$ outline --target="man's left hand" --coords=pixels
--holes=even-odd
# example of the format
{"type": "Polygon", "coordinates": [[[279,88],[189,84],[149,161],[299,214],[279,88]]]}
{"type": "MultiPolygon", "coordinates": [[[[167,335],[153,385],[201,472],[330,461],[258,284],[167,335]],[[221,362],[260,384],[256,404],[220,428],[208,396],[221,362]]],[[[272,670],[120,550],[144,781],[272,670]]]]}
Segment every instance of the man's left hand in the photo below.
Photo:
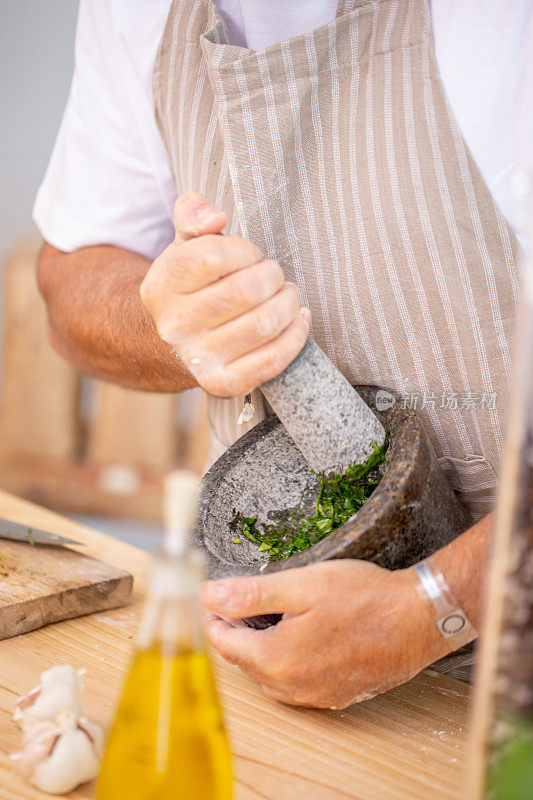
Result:
{"type": "Polygon", "coordinates": [[[268,697],[292,705],[340,709],[369,698],[407,681],[429,664],[448,653],[450,648],[437,630],[432,606],[418,589],[418,579],[412,569],[388,571],[369,562],[354,560],[335,560],[266,575],[206,582],[202,591],[202,601],[209,614],[206,628],[208,640],[221,655],[260,683],[268,697]],[[261,631],[246,627],[240,618],[269,613],[282,613],[284,618],[275,626],[261,631]]]}

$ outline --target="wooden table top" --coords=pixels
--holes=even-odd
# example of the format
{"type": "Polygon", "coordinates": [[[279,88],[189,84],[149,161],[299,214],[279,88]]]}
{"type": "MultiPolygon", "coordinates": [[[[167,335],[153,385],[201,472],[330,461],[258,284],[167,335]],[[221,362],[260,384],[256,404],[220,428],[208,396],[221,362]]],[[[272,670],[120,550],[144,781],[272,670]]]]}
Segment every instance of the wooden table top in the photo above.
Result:
{"type": "MultiPolygon", "coordinates": [[[[213,659],[234,756],[237,800],[460,800],[467,754],[466,735],[470,687],[446,676],[422,674],[402,687],[343,711],[303,710],[282,706],[265,698],[256,684],[217,657],[213,659]]],[[[87,542],[87,553],[130,570],[135,577],[133,602],[127,607],[56,624],[34,632],[0,642],[0,800],[45,800],[50,797],[31,787],[16,775],[7,754],[18,749],[21,735],[10,717],[14,700],[38,683],[41,671],[63,662],[87,669],[82,700],[86,715],[103,725],[109,724],[128,666],[142,602],[149,557],[146,553],[0,491],[0,516],[43,528],[87,542]]],[[[68,796],[74,798],[93,798],[94,785],[86,784],[68,796]]]]}

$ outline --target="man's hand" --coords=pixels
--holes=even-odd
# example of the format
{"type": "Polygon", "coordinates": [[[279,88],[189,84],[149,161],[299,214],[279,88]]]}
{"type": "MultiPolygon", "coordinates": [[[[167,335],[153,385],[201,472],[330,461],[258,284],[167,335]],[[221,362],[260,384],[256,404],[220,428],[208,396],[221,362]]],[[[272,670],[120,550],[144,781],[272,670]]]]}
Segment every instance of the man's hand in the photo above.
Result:
{"type": "Polygon", "coordinates": [[[301,307],[298,289],[294,284],[286,282],[280,264],[270,259],[263,259],[260,250],[251,242],[243,238],[217,235],[227,223],[226,215],[197,193],[187,193],[177,199],[174,212],[176,239],[153,263],[140,287],[141,298],[153,317],[160,337],[173,347],[200,385],[209,393],[224,397],[243,395],[280,373],[295,358],[307,340],[310,311],[301,307]]]}
{"type": "Polygon", "coordinates": [[[351,560],[335,560],[270,575],[208,582],[203,586],[202,601],[209,614],[206,630],[209,641],[227,660],[238,665],[246,674],[261,683],[267,696],[288,704],[315,707],[343,708],[401,684],[450,651],[450,647],[437,630],[431,605],[417,589],[418,580],[412,570],[387,571],[369,562],[351,560]],[[283,619],[278,625],[263,631],[254,630],[227,619],[246,617],[264,613],[283,613],[283,619]]]}

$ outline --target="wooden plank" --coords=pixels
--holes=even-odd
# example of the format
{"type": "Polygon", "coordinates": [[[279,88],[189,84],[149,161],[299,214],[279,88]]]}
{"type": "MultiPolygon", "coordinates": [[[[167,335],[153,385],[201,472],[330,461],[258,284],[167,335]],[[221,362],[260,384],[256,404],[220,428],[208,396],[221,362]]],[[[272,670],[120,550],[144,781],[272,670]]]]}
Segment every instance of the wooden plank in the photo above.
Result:
{"type": "Polygon", "coordinates": [[[123,605],[130,599],[133,578],[131,574],[120,568],[112,566],[71,549],[27,544],[0,539],[0,639],[16,636],[48,624],[123,605]]]}
{"type": "MultiPolygon", "coordinates": [[[[237,800],[389,800],[464,800],[463,785],[467,764],[466,732],[470,691],[466,685],[449,677],[421,674],[406,685],[342,712],[288,708],[267,699],[256,684],[217,657],[213,659],[234,755],[237,800]]],[[[18,748],[21,737],[9,718],[14,699],[38,683],[40,672],[60,662],[87,668],[84,705],[91,717],[108,726],[131,658],[132,641],[137,625],[149,557],[140,551],[9,496],[0,493],[0,514],[15,519],[22,516],[34,524],[87,542],[89,554],[106,553],[106,559],[131,571],[136,576],[132,604],[125,608],[61,623],[0,643],[0,777],[3,800],[45,800],[50,797],[32,788],[16,775],[6,754],[18,748]]],[[[95,797],[93,784],[81,787],[68,796],[78,799],[95,797]]]]}
{"type": "MultiPolygon", "coordinates": [[[[485,591],[485,607],[477,667],[471,742],[471,766],[467,788],[469,800],[482,800],[486,795],[487,770],[491,760],[491,750],[496,740],[498,727],[505,728],[505,723],[498,719],[498,712],[505,708],[506,694],[511,689],[503,687],[513,684],[513,664],[531,657],[529,643],[524,646],[524,652],[520,654],[518,642],[531,635],[528,603],[516,604],[516,608],[526,612],[523,618],[517,617],[504,623],[505,616],[513,606],[511,600],[531,579],[530,542],[531,528],[523,520],[527,519],[528,486],[524,483],[528,473],[523,470],[529,456],[530,447],[524,427],[529,417],[530,391],[531,378],[526,369],[517,369],[509,425],[507,430],[501,483],[497,503],[488,578],[485,591]],[[513,651],[512,661],[508,662],[504,656],[513,651]],[[510,644],[504,645],[504,636],[510,644]]],[[[526,363],[526,339],[518,343],[523,347],[515,354],[523,357],[516,359],[516,365],[526,363]]],[[[515,694],[509,707],[517,712],[515,694]]],[[[521,675],[527,676],[527,668],[521,675]]],[[[523,703],[528,706],[527,697],[523,703]]]]}
{"type": "Polygon", "coordinates": [[[176,411],[176,399],[174,394],[162,394],[127,390],[115,385],[99,383],[96,401],[96,413],[88,433],[87,455],[89,460],[97,463],[132,464],[163,472],[170,470],[175,463],[177,440],[176,411]]]}
{"type": "Polygon", "coordinates": [[[2,394],[0,409],[0,458],[45,456],[50,459],[63,460],[72,457],[78,442],[77,400],[79,378],[75,370],[55,353],[49,342],[46,311],[36,283],[36,263],[40,242],[29,241],[22,243],[12,251],[4,266],[4,328],[2,394]]]}

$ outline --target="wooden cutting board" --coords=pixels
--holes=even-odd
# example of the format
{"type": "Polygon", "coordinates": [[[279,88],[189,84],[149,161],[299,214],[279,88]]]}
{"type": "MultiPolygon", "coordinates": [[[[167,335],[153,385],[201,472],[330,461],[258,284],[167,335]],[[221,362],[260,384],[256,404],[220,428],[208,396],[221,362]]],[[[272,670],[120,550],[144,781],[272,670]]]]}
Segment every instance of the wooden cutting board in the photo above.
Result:
{"type": "Polygon", "coordinates": [[[28,544],[0,539],[0,639],[4,639],[39,628],[48,624],[124,605],[129,601],[133,582],[133,576],[128,572],[67,548],[28,544]]]}

